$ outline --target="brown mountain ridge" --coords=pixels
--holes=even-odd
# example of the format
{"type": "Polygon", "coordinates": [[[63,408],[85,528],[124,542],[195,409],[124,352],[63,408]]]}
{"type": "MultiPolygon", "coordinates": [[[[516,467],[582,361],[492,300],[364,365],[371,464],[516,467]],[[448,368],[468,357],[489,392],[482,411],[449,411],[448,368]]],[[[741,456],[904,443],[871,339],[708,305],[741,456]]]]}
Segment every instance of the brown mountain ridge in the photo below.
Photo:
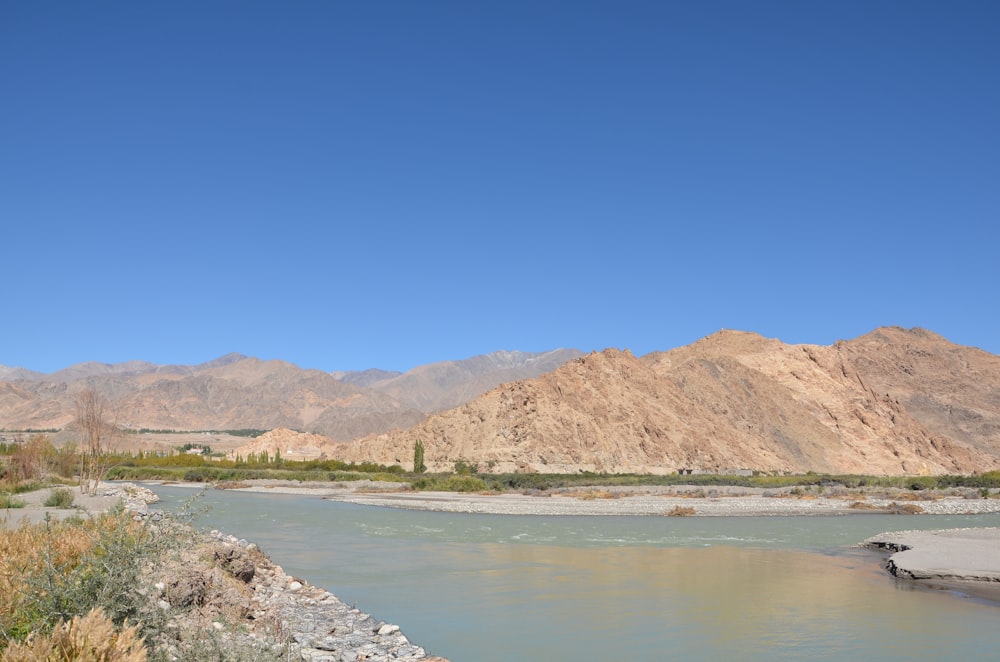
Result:
{"type": "Polygon", "coordinates": [[[684,347],[639,357],[613,348],[574,359],[542,377],[505,384],[457,408],[431,416],[410,429],[370,436],[344,447],[345,459],[410,464],[415,441],[422,441],[429,469],[448,470],[458,457],[490,471],[671,473],[680,470],[727,472],[745,470],[800,473],[909,474],[976,473],[1000,468],[1000,357],[975,348],[958,346],[927,330],[885,327],[851,341],[840,341],[831,346],[789,345],[751,333],[724,330],[684,347]]]}
{"type": "Polygon", "coordinates": [[[283,361],[258,359],[233,353],[197,366],[159,365],[138,361],[117,364],[81,363],[48,375],[0,366],[0,429],[10,430],[67,428],[74,419],[76,394],[90,386],[116,405],[118,423],[131,429],[180,430],[270,429],[287,428],[324,435],[339,442],[416,424],[433,411],[460,404],[504,382],[537,376],[582,353],[576,350],[563,349],[540,353],[503,352],[421,366],[403,374],[378,371],[355,373],[332,373],[304,369],[283,361]]]}

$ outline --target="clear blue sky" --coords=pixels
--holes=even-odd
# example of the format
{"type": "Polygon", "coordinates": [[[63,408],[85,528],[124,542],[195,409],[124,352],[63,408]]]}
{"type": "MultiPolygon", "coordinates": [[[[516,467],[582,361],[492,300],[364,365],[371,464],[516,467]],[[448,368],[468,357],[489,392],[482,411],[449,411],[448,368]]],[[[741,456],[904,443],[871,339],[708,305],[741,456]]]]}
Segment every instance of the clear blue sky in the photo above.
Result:
{"type": "Polygon", "coordinates": [[[724,327],[752,331],[793,343],[829,344],[885,325],[924,326],[956,342],[1000,353],[1000,9],[998,2],[853,1],[525,2],[13,2],[0,4],[0,205],[2,288],[0,364],[48,372],[82,361],[198,364],[232,351],[324,370],[398,369],[496,351],[627,348],[638,354],[685,345],[724,327]]]}

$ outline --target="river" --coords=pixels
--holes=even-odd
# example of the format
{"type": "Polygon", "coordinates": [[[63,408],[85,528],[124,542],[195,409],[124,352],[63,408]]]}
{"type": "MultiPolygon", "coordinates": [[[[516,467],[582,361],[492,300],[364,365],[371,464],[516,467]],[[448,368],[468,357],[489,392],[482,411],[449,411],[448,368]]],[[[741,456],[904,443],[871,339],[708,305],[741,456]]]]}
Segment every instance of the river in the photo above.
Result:
{"type": "MultiPolygon", "coordinates": [[[[936,659],[993,660],[1000,650],[1000,607],[946,591],[917,588],[888,576],[881,568],[881,554],[855,547],[863,539],[889,530],[1000,526],[1000,514],[969,516],[899,516],[870,514],[802,517],[553,517],[480,515],[411,511],[338,503],[314,497],[208,490],[197,502],[208,510],[196,523],[253,541],[287,572],[322,587],[377,618],[400,625],[410,640],[454,662],[700,659],[936,659]]],[[[194,494],[189,488],[151,485],[168,510],[194,494]]]]}

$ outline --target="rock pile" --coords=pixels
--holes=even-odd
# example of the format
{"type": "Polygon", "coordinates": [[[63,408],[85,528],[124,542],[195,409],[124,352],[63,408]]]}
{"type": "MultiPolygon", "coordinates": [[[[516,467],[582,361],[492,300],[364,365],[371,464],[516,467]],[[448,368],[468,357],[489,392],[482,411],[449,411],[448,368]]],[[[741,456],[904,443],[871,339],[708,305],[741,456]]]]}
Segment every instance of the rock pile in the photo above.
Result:
{"type": "Polygon", "coordinates": [[[428,656],[422,647],[412,644],[396,625],[386,623],[347,605],[327,591],[287,574],[251,543],[213,530],[209,535],[214,566],[248,587],[242,605],[231,604],[240,597],[231,590],[226,597],[231,614],[233,607],[245,616],[239,630],[249,632],[258,647],[283,648],[295,658],[315,662],[354,662],[360,660],[375,662],[402,661],[447,662],[440,658],[428,656]]]}
{"type": "Polygon", "coordinates": [[[98,496],[118,498],[122,500],[126,510],[144,518],[150,515],[149,504],[160,502],[160,497],[150,490],[131,483],[119,483],[117,484],[106,484],[98,490],[98,496]]]}

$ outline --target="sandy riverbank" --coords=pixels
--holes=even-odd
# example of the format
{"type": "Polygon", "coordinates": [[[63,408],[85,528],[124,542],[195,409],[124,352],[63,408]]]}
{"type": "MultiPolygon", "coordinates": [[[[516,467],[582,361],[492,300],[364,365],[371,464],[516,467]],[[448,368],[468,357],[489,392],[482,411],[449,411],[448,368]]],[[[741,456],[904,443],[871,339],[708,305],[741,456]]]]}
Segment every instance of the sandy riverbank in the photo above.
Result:
{"type": "Polygon", "coordinates": [[[385,483],[362,481],[350,483],[305,483],[252,479],[231,490],[307,495],[361,505],[448,512],[514,515],[607,515],[662,516],[668,515],[717,516],[841,515],[880,512],[939,514],[976,514],[1000,512],[1000,498],[968,498],[974,494],[926,494],[918,500],[912,491],[873,493],[844,490],[823,495],[792,490],[770,490],[761,488],[676,486],[597,487],[518,493],[477,493],[421,492],[388,488],[385,483]]]}
{"type": "Polygon", "coordinates": [[[955,591],[988,600],[1000,606],[1000,528],[967,528],[929,531],[907,531],[884,533],[864,541],[863,546],[890,552],[885,569],[895,577],[929,587],[955,591]]]}
{"type": "MultiPolygon", "coordinates": [[[[0,526],[15,526],[23,522],[31,524],[42,522],[49,518],[55,520],[91,513],[102,513],[113,507],[123,498],[121,493],[116,492],[109,495],[103,494],[97,495],[81,494],[79,487],[50,487],[15,495],[13,498],[24,503],[23,507],[18,508],[0,509],[0,526]],[[45,506],[44,502],[48,499],[52,492],[58,489],[69,489],[73,497],[73,506],[69,508],[58,508],[45,506]]],[[[111,487],[111,483],[102,483],[102,493],[104,487],[111,487]]]]}

